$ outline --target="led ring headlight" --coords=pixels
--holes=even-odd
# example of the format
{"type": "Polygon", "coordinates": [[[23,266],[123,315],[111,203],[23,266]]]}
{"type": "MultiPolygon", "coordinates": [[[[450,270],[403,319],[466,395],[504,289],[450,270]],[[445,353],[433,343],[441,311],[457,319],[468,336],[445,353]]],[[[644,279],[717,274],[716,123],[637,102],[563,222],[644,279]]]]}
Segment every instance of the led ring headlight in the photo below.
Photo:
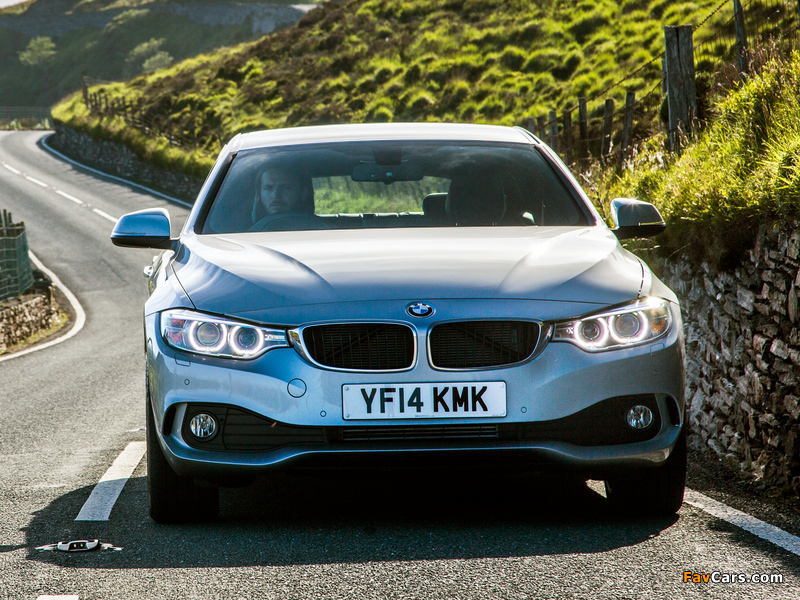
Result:
{"type": "Polygon", "coordinates": [[[165,310],[160,316],[160,326],[162,337],[166,343],[174,348],[209,356],[244,359],[256,358],[274,348],[289,347],[285,331],[251,325],[183,309],[165,310]]]}
{"type": "Polygon", "coordinates": [[[666,335],[671,326],[671,315],[668,301],[658,298],[645,298],[606,312],[555,324],[554,341],[569,342],[589,352],[596,352],[629,347],[651,341],[666,335]]]}

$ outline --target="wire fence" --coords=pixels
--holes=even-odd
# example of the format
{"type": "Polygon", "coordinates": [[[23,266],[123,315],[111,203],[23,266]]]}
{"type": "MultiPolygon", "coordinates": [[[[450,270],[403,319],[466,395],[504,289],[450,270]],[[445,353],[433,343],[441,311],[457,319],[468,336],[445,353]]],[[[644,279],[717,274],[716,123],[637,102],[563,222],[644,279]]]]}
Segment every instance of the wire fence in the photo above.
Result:
{"type": "Polygon", "coordinates": [[[11,213],[3,209],[0,218],[0,302],[21,296],[32,286],[34,282],[24,222],[13,223],[11,213]]]}
{"type": "Polygon", "coordinates": [[[89,91],[89,87],[97,83],[87,84],[85,77],[83,87],[84,101],[89,110],[98,115],[122,118],[126,124],[138,130],[147,137],[164,138],[170,146],[190,151],[197,150],[203,150],[210,153],[218,151],[223,147],[222,135],[216,132],[204,137],[202,127],[203,123],[197,118],[188,116],[179,121],[174,121],[168,118],[146,114],[142,104],[131,101],[123,96],[111,97],[100,90],[93,93],[89,91]]]}
{"type": "MultiPolygon", "coordinates": [[[[634,146],[664,133],[681,135],[686,132],[670,131],[661,118],[668,89],[664,63],[666,53],[662,52],[601,91],[588,98],[578,98],[578,104],[560,112],[550,111],[548,115],[527,119],[528,129],[558,152],[567,163],[579,167],[599,159],[605,164],[614,161],[622,162],[631,155],[634,146]],[[656,75],[654,85],[639,97],[628,90],[626,103],[620,107],[606,97],[611,93],[624,88],[627,82],[659,64],[660,76],[656,75]],[[577,111],[590,116],[576,123],[572,116],[577,111]]],[[[740,52],[745,52],[745,58],[752,56],[753,49],[774,40],[796,39],[800,28],[800,0],[753,0],[741,4],[745,38],[743,42],[737,38],[735,13],[736,1],[722,0],[693,31],[693,40],[703,40],[694,45],[694,61],[696,70],[713,73],[736,62],[740,52]],[[719,15],[727,12],[731,16],[720,23],[719,15]]]]}

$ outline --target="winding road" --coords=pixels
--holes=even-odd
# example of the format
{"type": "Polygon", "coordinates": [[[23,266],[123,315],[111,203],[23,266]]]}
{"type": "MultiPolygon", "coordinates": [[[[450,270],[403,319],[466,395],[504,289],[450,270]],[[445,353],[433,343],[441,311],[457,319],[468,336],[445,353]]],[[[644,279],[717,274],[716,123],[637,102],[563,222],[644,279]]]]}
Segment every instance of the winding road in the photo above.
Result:
{"type": "Polygon", "coordinates": [[[630,520],[610,514],[599,485],[530,476],[477,475],[435,479],[406,476],[355,477],[282,475],[243,489],[222,490],[220,520],[208,525],[158,526],[147,515],[146,472],[143,459],[144,394],[141,310],[147,292],[141,269],[151,261],[153,251],[119,249],[108,241],[115,220],[124,213],[150,207],[166,207],[177,230],[188,209],[137,188],[99,176],[48,152],[41,144],[46,132],[0,132],[0,206],[26,223],[29,246],[77,297],[87,316],[83,330],[63,343],[0,363],[0,599],[243,599],[350,598],[354,599],[701,598],[800,598],[800,538],[771,528],[712,500],[713,487],[690,492],[677,518],[630,520]],[[96,551],[59,552],[57,542],[99,539],[96,551]]]}

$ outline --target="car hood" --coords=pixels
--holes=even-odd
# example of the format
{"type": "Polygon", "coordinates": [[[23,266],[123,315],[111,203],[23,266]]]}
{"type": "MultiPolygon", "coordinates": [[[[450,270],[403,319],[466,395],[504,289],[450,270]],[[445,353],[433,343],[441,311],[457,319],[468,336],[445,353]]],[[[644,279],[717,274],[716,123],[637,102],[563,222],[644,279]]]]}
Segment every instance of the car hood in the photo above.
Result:
{"type": "Polygon", "coordinates": [[[175,274],[196,309],[230,315],[307,305],[350,302],[411,301],[443,299],[532,300],[584,303],[606,306],[634,299],[641,293],[645,271],[641,262],[619,245],[615,236],[605,227],[548,227],[377,229],[255,233],[185,236],[173,263],[175,274]]]}

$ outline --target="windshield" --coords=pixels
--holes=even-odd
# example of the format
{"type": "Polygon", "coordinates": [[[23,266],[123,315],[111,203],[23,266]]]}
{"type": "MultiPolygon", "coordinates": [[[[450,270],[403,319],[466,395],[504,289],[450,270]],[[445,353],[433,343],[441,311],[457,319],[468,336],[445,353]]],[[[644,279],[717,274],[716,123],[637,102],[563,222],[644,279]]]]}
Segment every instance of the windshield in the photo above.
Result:
{"type": "Polygon", "coordinates": [[[492,226],[572,226],[589,224],[585,214],[554,172],[535,148],[526,145],[504,146],[441,142],[393,142],[344,143],[247,151],[235,157],[204,220],[201,233],[226,233],[320,229],[492,226]]]}

